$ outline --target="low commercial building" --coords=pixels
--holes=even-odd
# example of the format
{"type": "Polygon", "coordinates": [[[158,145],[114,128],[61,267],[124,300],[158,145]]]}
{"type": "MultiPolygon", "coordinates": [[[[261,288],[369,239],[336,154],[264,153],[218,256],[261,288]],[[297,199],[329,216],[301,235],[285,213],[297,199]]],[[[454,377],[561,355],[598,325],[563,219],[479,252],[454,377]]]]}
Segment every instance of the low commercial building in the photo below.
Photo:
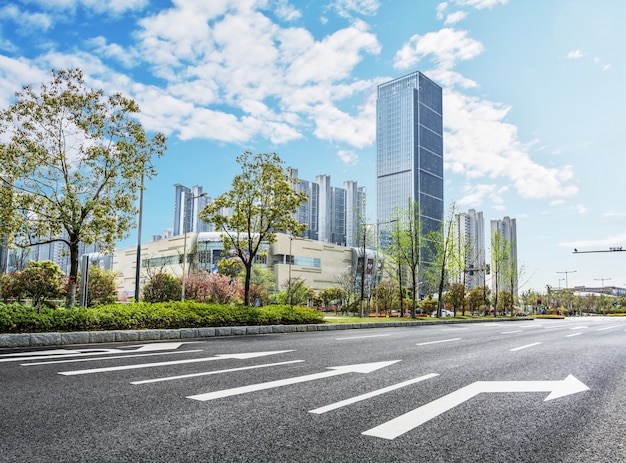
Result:
{"type": "MultiPolygon", "coordinates": [[[[299,278],[307,286],[316,291],[326,288],[338,286],[339,276],[347,272],[356,273],[359,267],[358,263],[362,250],[308,239],[303,239],[279,233],[276,242],[266,247],[267,251],[265,258],[256,262],[265,265],[274,272],[276,279],[276,287],[279,291],[292,279],[299,278]]],[[[187,272],[191,269],[199,269],[214,273],[217,268],[217,262],[224,257],[224,249],[219,232],[206,232],[202,233],[188,233],[142,244],[141,249],[140,288],[144,286],[149,278],[150,272],[165,272],[180,278],[183,276],[183,267],[187,262],[187,272]]],[[[136,276],[137,246],[115,251],[113,258],[113,269],[119,273],[118,288],[120,295],[129,299],[134,297],[136,276]]],[[[367,279],[371,279],[370,271],[373,267],[375,253],[367,249],[367,279]]]]}

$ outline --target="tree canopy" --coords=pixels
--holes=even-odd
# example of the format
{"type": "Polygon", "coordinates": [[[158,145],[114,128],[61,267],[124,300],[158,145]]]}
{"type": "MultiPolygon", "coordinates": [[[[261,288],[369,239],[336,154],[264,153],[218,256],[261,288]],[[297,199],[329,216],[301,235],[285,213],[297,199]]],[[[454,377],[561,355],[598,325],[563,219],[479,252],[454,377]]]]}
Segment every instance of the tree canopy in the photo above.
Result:
{"type": "Polygon", "coordinates": [[[276,241],[276,232],[283,232],[298,235],[304,231],[306,224],[299,224],[294,215],[301,203],[307,199],[306,194],[295,189],[293,184],[294,179],[286,175],[280,157],[275,153],[262,153],[254,155],[249,150],[237,157],[242,172],[233,179],[232,189],[222,194],[206,207],[200,215],[203,220],[214,224],[217,230],[221,231],[225,250],[229,251],[243,262],[245,270],[244,285],[244,304],[250,306],[250,287],[252,275],[252,267],[256,257],[265,254],[264,245],[268,245],[276,241]]]}
{"type": "Polygon", "coordinates": [[[135,205],[143,180],[157,175],[150,162],[153,156],[161,156],[165,149],[166,139],[160,132],[149,139],[142,126],[134,117],[140,111],[136,102],[117,93],[108,96],[101,90],[87,88],[80,69],[52,70],[52,80],[38,89],[28,86],[16,94],[16,101],[0,113],[0,131],[3,135],[0,151],[0,235],[5,237],[9,246],[28,246],[55,241],[67,243],[70,257],[69,285],[66,306],[71,307],[75,303],[80,243],[97,244],[101,251],[113,250],[115,242],[123,238],[134,224],[137,213],[135,205]]]}

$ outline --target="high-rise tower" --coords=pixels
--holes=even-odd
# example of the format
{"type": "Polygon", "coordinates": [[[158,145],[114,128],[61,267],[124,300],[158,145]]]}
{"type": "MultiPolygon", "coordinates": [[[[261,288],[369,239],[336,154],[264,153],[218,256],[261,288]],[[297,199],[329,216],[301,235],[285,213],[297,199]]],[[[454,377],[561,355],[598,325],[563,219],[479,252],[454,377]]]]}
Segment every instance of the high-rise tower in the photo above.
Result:
{"type": "MultiPolygon", "coordinates": [[[[412,200],[418,202],[421,215],[420,225],[424,235],[430,231],[442,231],[443,215],[443,134],[442,111],[442,89],[420,72],[415,72],[378,86],[377,111],[377,219],[380,224],[387,222],[393,218],[395,207],[405,211],[412,200]]],[[[379,228],[384,231],[384,224],[379,228]]]]}

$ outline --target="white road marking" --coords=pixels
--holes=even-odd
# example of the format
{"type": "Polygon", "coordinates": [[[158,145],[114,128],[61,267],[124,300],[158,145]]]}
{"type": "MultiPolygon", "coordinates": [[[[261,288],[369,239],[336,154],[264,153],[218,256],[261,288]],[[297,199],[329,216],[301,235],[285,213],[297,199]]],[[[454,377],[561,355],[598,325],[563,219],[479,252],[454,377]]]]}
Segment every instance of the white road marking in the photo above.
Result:
{"type": "Polygon", "coordinates": [[[620,324],[622,325],[618,325],[606,327],[598,329],[596,330],[598,331],[602,331],[621,327],[626,326],[626,325],[620,324]]]}
{"type": "Polygon", "coordinates": [[[448,339],[435,341],[420,343],[416,344],[417,346],[421,346],[434,344],[451,342],[460,340],[463,338],[451,338],[453,339],[448,339]]]}
{"type": "Polygon", "coordinates": [[[380,334],[376,335],[356,336],[337,338],[335,339],[337,340],[343,340],[362,339],[366,338],[383,337],[387,337],[391,335],[389,334],[380,334]]]}
{"type": "Polygon", "coordinates": [[[511,334],[523,332],[523,330],[516,330],[512,331],[507,331],[500,333],[504,335],[505,334],[511,334]]]}
{"type": "Polygon", "coordinates": [[[189,396],[186,398],[202,401],[206,401],[243,394],[269,389],[336,376],[348,373],[370,373],[400,361],[399,359],[394,361],[350,365],[334,367],[329,367],[330,371],[280,380],[217,391],[189,396]]]}
{"type": "Polygon", "coordinates": [[[120,355],[111,357],[85,358],[76,359],[56,360],[50,360],[48,361],[25,363],[19,365],[24,366],[31,366],[37,365],[58,364],[65,363],[86,362],[91,361],[110,360],[126,358],[143,357],[161,355],[178,355],[182,354],[191,353],[202,352],[202,350],[186,350],[188,351],[170,352],[158,352],[139,354],[120,355]]]}
{"type": "Polygon", "coordinates": [[[513,352],[528,348],[536,346],[541,344],[541,342],[537,342],[533,343],[515,348],[508,350],[511,352],[513,352]]]}
{"type": "Polygon", "coordinates": [[[321,414],[361,401],[407,386],[413,384],[438,376],[440,374],[432,373],[409,380],[384,388],[364,394],[351,398],[309,411],[310,413],[321,414]]]}
{"type": "Polygon", "coordinates": [[[577,336],[582,334],[584,333],[578,332],[577,333],[573,333],[573,334],[566,335],[566,337],[572,337],[577,336]]]}
{"type": "Polygon", "coordinates": [[[286,350],[284,351],[278,351],[254,353],[230,354],[221,354],[213,357],[172,361],[161,362],[141,364],[126,365],[73,371],[58,372],[58,374],[69,376],[95,373],[117,371],[174,365],[213,361],[227,359],[247,359],[289,352],[294,350],[286,350]]]}
{"type": "Polygon", "coordinates": [[[11,354],[12,358],[0,358],[0,362],[20,361],[31,360],[56,359],[92,356],[107,354],[126,354],[140,352],[146,352],[165,351],[178,349],[185,342],[167,342],[165,343],[159,343],[143,344],[136,346],[128,346],[123,349],[119,349],[115,348],[109,349],[96,348],[75,350],[63,349],[29,352],[25,353],[11,354]]]}
{"type": "Polygon", "coordinates": [[[247,370],[271,367],[304,362],[304,360],[295,360],[289,361],[268,364],[264,364],[228,369],[206,372],[197,373],[151,379],[135,381],[130,382],[130,384],[137,385],[158,382],[204,376],[247,370]]]}
{"type": "Polygon", "coordinates": [[[361,434],[392,440],[466,401],[481,393],[535,392],[551,392],[543,401],[550,400],[588,390],[590,389],[571,374],[563,380],[555,381],[479,381],[462,388],[396,418],[364,432],[361,434]]]}

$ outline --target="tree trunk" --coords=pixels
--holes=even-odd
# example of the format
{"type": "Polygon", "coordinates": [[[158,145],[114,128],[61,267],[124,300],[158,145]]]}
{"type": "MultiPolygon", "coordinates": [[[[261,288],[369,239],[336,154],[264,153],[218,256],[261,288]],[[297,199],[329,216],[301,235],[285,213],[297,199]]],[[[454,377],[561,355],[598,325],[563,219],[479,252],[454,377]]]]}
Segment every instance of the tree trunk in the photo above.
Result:
{"type": "Polygon", "coordinates": [[[252,270],[252,264],[250,258],[250,262],[244,262],[245,271],[246,273],[244,283],[244,305],[249,307],[250,303],[250,286],[252,270]]]}
{"type": "Polygon", "coordinates": [[[77,280],[79,265],[79,242],[77,238],[72,238],[69,243],[70,259],[70,271],[67,291],[66,300],[66,308],[74,308],[76,302],[77,280]]]}

